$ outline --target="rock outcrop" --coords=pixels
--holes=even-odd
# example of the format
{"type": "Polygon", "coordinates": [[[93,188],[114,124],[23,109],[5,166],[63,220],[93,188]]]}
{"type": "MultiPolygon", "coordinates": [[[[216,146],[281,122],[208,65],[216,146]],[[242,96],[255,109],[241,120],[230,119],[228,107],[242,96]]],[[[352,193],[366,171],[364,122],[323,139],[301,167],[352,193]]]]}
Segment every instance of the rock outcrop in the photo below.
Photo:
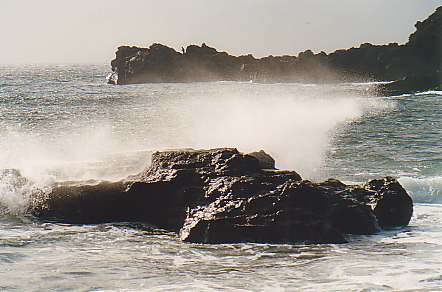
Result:
{"type": "Polygon", "coordinates": [[[251,55],[233,56],[225,52],[221,52],[204,44],[200,46],[191,45],[179,52],[160,44],[154,44],[147,48],[143,48],[124,46],[118,48],[115,59],[111,63],[113,72],[108,79],[109,83],[118,84],[125,84],[155,82],[174,82],[217,81],[221,80],[230,81],[279,82],[312,82],[316,83],[348,81],[361,81],[372,80],[383,81],[402,80],[397,84],[380,86],[380,94],[393,94],[432,89],[441,85],[442,39],[442,7],[438,7],[431,16],[422,22],[417,22],[415,32],[411,34],[407,43],[402,45],[391,43],[387,45],[374,45],[367,43],[345,50],[338,50],[329,54],[322,52],[315,55],[310,49],[295,56],[270,56],[258,59],[251,55]]]}
{"type": "Polygon", "coordinates": [[[321,243],[346,243],[346,234],[373,234],[384,228],[407,225],[411,217],[413,208],[411,198],[395,179],[389,177],[371,181],[364,185],[348,185],[333,179],[320,183],[314,183],[303,179],[295,172],[274,169],[274,160],[264,152],[255,152],[250,155],[240,153],[236,149],[225,148],[208,150],[184,150],[157,152],[153,154],[151,165],[140,174],[119,182],[104,182],[93,185],[57,185],[48,193],[35,195],[29,210],[37,218],[68,223],[141,222],[172,231],[179,232],[181,239],[188,242],[205,243],[259,242],[274,243],[293,243],[298,242],[321,243]]]}
{"type": "Polygon", "coordinates": [[[436,74],[426,74],[418,75],[416,74],[410,75],[401,79],[390,83],[379,85],[377,89],[377,93],[381,95],[390,96],[394,96],[416,92],[422,92],[432,90],[442,90],[442,75],[438,73],[436,74]]]}

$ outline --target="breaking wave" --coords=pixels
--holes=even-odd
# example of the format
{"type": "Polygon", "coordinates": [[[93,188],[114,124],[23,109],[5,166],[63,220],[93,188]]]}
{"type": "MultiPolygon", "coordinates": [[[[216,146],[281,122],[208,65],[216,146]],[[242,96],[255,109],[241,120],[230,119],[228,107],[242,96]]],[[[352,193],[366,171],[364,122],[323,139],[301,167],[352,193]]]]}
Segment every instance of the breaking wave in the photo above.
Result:
{"type": "Polygon", "coordinates": [[[0,171],[0,216],[9,215],[19,216],[26,213],[31,195],[36,192],[40,191],[47,190],[50,183],[46,182],[42,184],[37,183],[30,180],[21,175],[20,171],[13,169],[4,169],[0,171]]]}
{"type": "Polygon", "coordinates": [[[442,95],[442,91],[432,90],[429,91],[417,93],[414,95],[442,95]]]}
{"type": "Polygon", "coordinates": [[[442,176],[436,177],[420,178],[404,177],[399,178],[399,181],[402,185],[412,197],[415,203],[431,203],[442,204],[442,176]]]}

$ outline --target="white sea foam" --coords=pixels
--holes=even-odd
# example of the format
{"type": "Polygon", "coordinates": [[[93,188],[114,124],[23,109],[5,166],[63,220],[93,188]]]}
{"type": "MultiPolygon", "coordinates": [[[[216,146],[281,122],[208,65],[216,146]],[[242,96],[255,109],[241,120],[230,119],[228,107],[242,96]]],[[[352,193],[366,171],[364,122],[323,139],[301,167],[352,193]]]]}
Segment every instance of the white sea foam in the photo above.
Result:
{"type": "Polygon", "coordinates": [[[46,181],[33,182],[22,176],[18,170],[12,169],[2,169],[0,172],[0,215],[21,215],[25,213],[28,206],[29,199],[31,194],[39,190],[46,190],[47,186],[52,183],[48,181],[49,177],[46,177],[46,181]]]}
{"type": "Polygon", "coordinates": [[[442,91],[431,90],[429,91],[417,93],[414,95],[431,95],[429,94],[434,95],[442,95],[442,91]]]}

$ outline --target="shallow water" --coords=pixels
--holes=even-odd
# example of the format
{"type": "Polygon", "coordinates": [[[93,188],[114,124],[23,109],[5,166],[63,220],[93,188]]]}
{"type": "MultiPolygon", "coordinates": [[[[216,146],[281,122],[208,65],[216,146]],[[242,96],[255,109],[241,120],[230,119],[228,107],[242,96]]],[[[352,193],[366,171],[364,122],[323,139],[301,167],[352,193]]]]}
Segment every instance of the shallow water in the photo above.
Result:
{"type": "Polygon", "coordinates": [[[183,84],[148,84],[116,87],[105,84],[106,66],[41,66],[0,67],[0,291],[101,291],[105,290],[204,291],[222,290],[237,291],[349,291],[442,291],[442,155],[442,101],[440,91],[394,97],[372,97],[369,84],[310,85],[292,84],[262,84],[227,82],[183,84]],[[75,226],[37,222],[24,214],[29,193],[36,188],[49,188],[56,181],[99,179],[118,179],[137,172],[149,164],[151,150],[184,147],[202,148],[232,146],[244,151],[264,149],[275,157],[279,167],[298,170],[303,177],[315,180],[333,177],[350,182],[358,182],[384,175],[392,175],[398,178],[415,200],[415,212],[408,228],[386,231],[374,236],[353,236],[347,245],[269,245],[261,244],[205,245],[186,244],[179,241],[176,235],[142,225],[114,224],[75,226]],[[21,182],[15,172],[7,169],[17,169],[32,182],[21,182]]]}

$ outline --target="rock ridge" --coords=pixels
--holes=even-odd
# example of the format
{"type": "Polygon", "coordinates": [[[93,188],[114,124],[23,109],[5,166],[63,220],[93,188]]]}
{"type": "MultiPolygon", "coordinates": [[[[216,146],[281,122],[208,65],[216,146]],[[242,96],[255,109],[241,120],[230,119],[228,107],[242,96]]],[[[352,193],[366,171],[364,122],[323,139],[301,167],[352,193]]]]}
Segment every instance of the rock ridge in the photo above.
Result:
{"type": "Polygon", "coordinates": [[[416,31],[410,35],[409,40],[406,44],[391,43],[386,45],[373,45],[368,42],[354,48],[338,50],[329,54],[322,52],[315,54],[310,49],[300,53],[296,56],[271,56],[260,58],[256,58],[251,55],[233,56],[225,52],[221,52],[203,43],[201,46],[191,45],[179,52],[167,46],[156,43],[147,48],[143,48],[132,46],[122,46],[118,48],[115,59],[111,61],[112,72],[108,78],[109,83],[118,84],[150,83],[157,82],[194,82],[217,81],[250,81],[266,83],[283,82],[300,82],[317,83],[359,81],[397,81],[389,84],[379,86],[379,94],[393,95],[410,92],[434,89],[442,89],[442,6],[425,20],[415,23],[416,31]]]}

